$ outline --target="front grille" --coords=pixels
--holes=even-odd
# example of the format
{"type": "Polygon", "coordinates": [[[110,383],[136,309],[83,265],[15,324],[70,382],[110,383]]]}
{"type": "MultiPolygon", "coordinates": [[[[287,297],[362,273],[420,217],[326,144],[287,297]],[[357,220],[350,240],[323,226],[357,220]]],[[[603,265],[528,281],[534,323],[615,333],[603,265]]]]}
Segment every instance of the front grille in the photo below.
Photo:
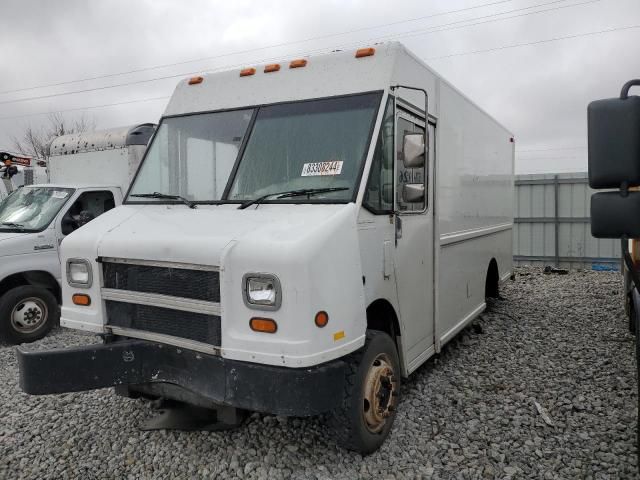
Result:
{"type": "Polygon", "coordinates": [[[166,295],[212,302],[220,302],[220,274],[216,271],[199,270],[110,262],[104,261],[103,266],[103,284],[105,288],[126,290],[131,291],[166,295]]]}
{"type": "Polygon", "coordinates": [[[209,344],[215,346],[221,346],[221,320],[219,316],[196,313],[151,306],[113,301],[105,301],[106,306],[108,325],[113,326],[138,330],[183,338],[209,344]]]}

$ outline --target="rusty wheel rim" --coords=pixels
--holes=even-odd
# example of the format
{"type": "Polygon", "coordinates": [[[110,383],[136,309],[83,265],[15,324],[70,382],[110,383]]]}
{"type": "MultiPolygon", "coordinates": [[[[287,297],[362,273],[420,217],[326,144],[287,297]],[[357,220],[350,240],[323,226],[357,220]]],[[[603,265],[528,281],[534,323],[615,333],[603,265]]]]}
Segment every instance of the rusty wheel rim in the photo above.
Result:
{"type": "Polygon", "coordinates": [[[387,354],[380,353],[373,361],[369,367],[365,381],[363,403],[362,408],[363,418],[368,430],[372,433],[379,433],[384,427],[388,419],[395,410],[398,393],[398,384],[396,374],[394,370],[392,362],[387,354]]]}

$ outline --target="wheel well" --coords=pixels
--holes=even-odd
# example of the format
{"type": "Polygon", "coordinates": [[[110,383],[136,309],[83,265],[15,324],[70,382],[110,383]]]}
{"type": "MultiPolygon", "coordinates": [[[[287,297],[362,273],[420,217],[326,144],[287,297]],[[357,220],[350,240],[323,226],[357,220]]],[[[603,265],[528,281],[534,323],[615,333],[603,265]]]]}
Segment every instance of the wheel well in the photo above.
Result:
{"type": "Polygon", "coordinates": [[[497,261],[493,257],[489,264],[486,277],[485,286],[485,298],[499,298],[499,273],[497,261]]]}
{"type": "Polygon", "coordinates": [[[43,271],[28,271],[13,274],[0,281],[0,296],[12,289],[19,286],[32,285],[48,289],[53,293],[59,303],[61,303],[61,291],[60,286],[54,277],[49,272],[43,271]]]}
{"type": "Polygon", "coordinates": [[[398,319],[395,311],[392,305],[385,299],[378,299],[369,305],[366,312],[367,314],[367,328],[369,329],[382,331],[390,335],[396,344],[397,348],[401,348],[397,338],[400,334],[400,328],[398,319]]]}

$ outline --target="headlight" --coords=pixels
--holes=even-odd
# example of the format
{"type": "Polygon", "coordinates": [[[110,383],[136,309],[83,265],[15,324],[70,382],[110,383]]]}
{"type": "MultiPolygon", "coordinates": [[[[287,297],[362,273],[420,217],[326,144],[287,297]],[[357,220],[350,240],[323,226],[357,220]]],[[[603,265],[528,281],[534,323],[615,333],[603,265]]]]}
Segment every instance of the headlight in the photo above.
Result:
{"type": "Polygon", "coordinates": [[[276,310],[280,307],[281,299],[281,291],[279,279],[275,275],[267,274],[246,274],[243,279],[244,300],[246,305],[251,308],[260,309],[276,310]]]}
{"type": "Polygon", "coordinates": [[[91,286],[92,282],[92,271],[90,263],[86,260],[82,259],[68,259],[66,268],[67,276],[68,285],[75,287],[82,287],[87,288],[91,286]]]}

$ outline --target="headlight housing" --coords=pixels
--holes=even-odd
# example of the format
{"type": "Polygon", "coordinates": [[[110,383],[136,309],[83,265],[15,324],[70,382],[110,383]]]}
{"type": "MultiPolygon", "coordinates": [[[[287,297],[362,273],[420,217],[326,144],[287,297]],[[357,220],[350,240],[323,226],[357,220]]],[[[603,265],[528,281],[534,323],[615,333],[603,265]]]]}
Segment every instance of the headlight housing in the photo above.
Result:
{"type": "Polygon", "coordinates": [[[73,287],[89,288],[92,284],[92,270],[91,265],[88,260],[75,258],[67,260],[66,268],[67,280],[68,284],[73,287]]]}
{"type": "Polygon", "coordinates": [[[273,310],[279,309],[281,302],[281,288],[279,280],[275,275],[260,273],[250,273],[243,276],[243,296],[245,304],[250,308],[256,309],[273,310]]]}

